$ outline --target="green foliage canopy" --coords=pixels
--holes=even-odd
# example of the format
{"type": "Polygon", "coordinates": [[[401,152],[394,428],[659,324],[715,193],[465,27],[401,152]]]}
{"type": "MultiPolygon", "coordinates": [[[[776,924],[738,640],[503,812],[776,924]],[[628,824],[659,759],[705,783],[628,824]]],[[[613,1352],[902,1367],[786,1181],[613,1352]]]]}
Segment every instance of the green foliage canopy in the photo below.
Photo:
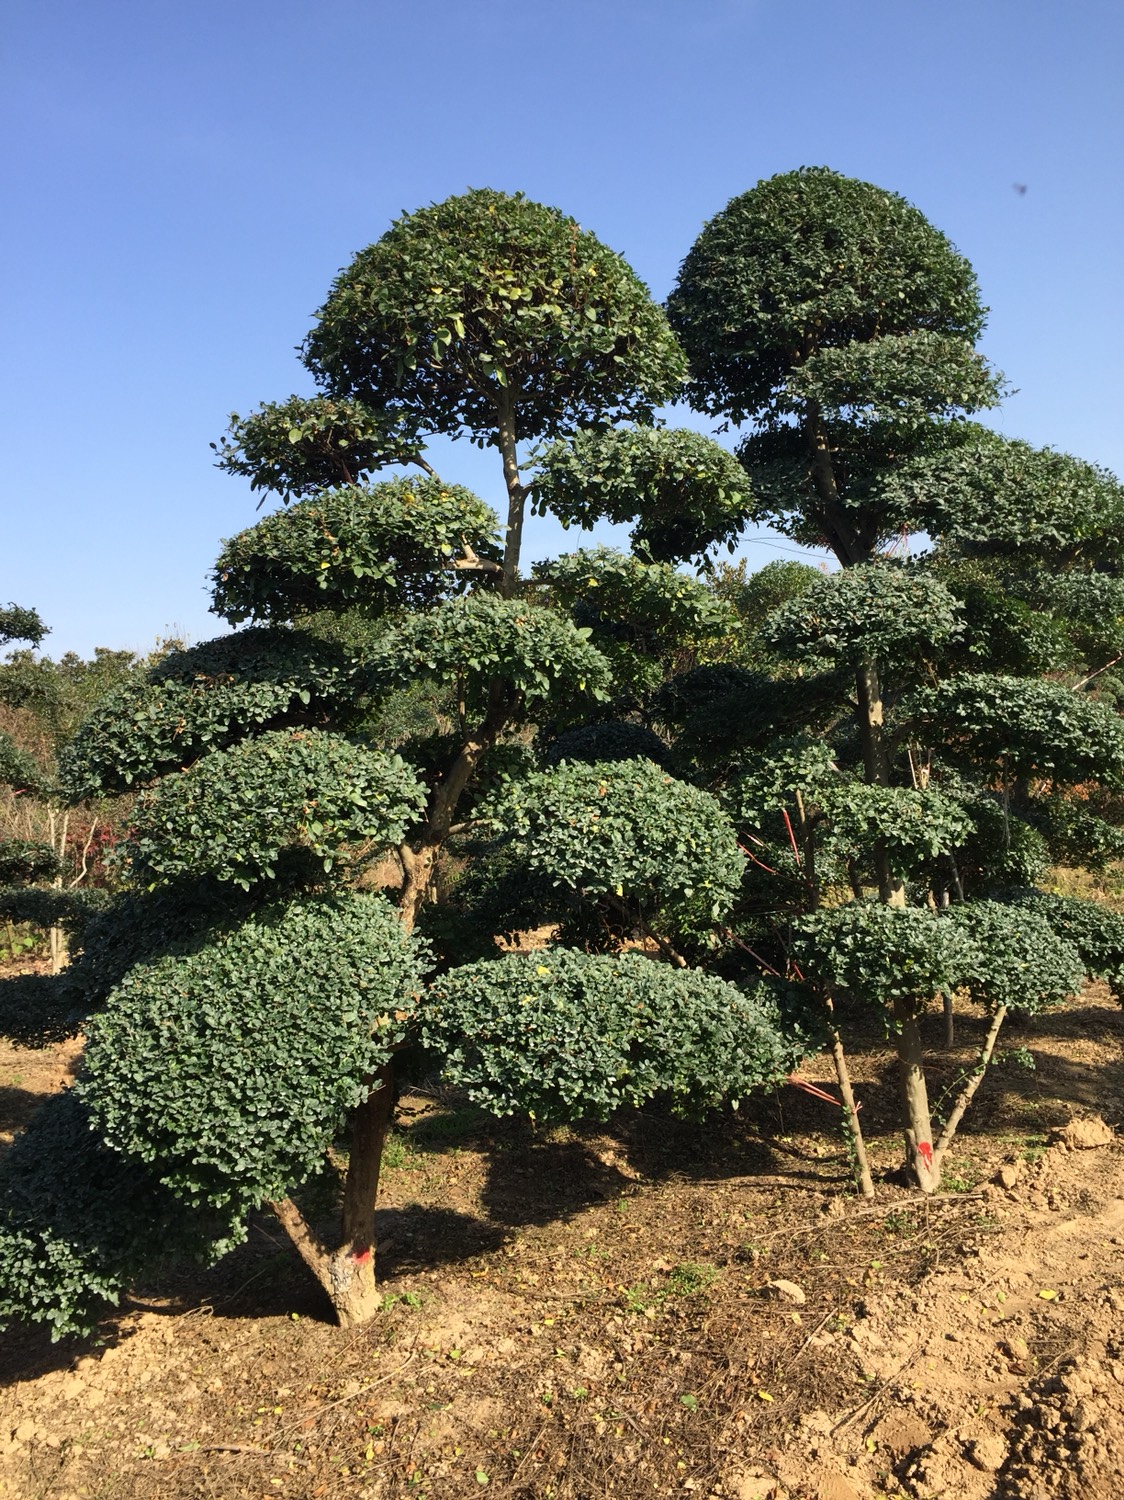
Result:
{"type": "Polygon", "coordinates": [[[668,664],[678,655],[724,637],[735,627],[732,611],[705,583],[673,569],[669,564],[646,561],[604,545],[534,565],[534,579],[546,586],[553,603],[571,613],[577,625],[592,631],[592,641],[610,662],[616,682],[634,692],[657,685],[668,664]]]}
{"type": "Polygon", "coordinates": [[[976,958],[971,942],[956,926],[926,909],[890,906],[877,901],[861,900],[838,908],[824,909],[801,918],[794,928],[793,955],[808,979],[850,992],[882,1010],[896,1001],[918,1011],[936,995],[956,990],[972,970],[976,958]]]}
{"type": "Polygon", "coordinates": [[[321,730],[276,730],[205,757],[187,771],[170,774],[140,798],[129,840],[121,848],[136,878],[149,883],[205,874],[243,886],[274,877],[284,851],[303,849],[329,871],[351,846],[372,840],[379,850],[398,843],[425,805],[425,792],[401,757],[366,749],[321,730]]]}
{"type": "Polygon", "coordinates": [[[666,563],[702,556],[716,543],[733,545],[745,522],[748,502],[748,476],[735,457],[711,438],[689,429],[641,428],[580,431],[567,441],[554,443],[540,456],[532,490],[538,514],[554,513],[566,526],[575,524],[589,530],[600,519],[618,523],[636,522],[630,537],[637,552],[666,563]]]}
{"type": "Polygon", "coordinates": [[[401,217],[338,276],[303,349],[306,364],[326,391],[405,418],[421,430],[455,434],[467,429],[480,444],[494,441],[498,412],[509,400],[517,412],[520,437],[558,437],[590,422],[649,418],[655,405],[674,396],[685,374],[685,361],[662,313],[625,262],[562,213],[517,195],[475,190],[401,217]]]}
{"type": "Polygon", "coordinates": [[[19,792],[27,792],[39,797],[49,797],[54,790],[54,780],[40,766],[34,757],[15,743],[9,734],[0,729],[0,785],[7,785],[19,792]]]}
{"type": "Polygon", "coordinates": [[[659,736],[645,726],[625,721],[604,721],[579,724],[564,731],[546,746],[542,756],[544,766],[556,766],[563,761],[592,763],[630,760],[645,758],[664,768],[668,760],[668,748],[659,736]]]}
{"type": "Polygon", "coordinates": [[[975,770],[996,767],[1005,778],[1042,777],[1065,786],[1093,780],[1117,784],[1124,775],[1124,723],[1110,708],[1060,684],[989,674],[958,674],[932,687],[917,690],[908,715],[910,732],[941,746],[942,757],[975,770]]]}
{"type": "Polygon", "coordinates": [[[265,403],[246,419],[232,412],[229,431],[220,443],[211,445],[218,455],[217,466],[229,473],[250,479],[251,489],[279,493],[284,501],[344,485],[356,485],[369,473],[391,464],[411,462],[417,455],[417,445],[400,420],[351,400],[293,396],[282,402],[265,403]]]}
{"type": "Polygon", "coordinates": [[[861,433],[869,434],[880,448],[930,427],[933,417],[952,418],[964,408],[976,410],[998,404],[997,382],[984,360],[963,336],[951,336],[924,328],[895,335],[884,335],[839,346],[821,346],[791,372],[776,403],[777,411],[798,415],[812,402],[825,417],[829,428],[847,426],[852,441],[861,433]]]}
{"type": "Polygon", "coordinates": [[[834,844],[868,860],[876,842],[881,841],[888,851],[894,868],[902,873],[916,874],[928,870],[934,858],[949,851],[974,832],[974,822],[959,800],[933,788],[923,789],[878,785],[838,779],[822,802],[830,819],[834,844]]]}
{"type": "Polygon", "coordinates": [[[613,895],[646,915],[663,911],[685,930],[703,930],[728,913],[738,888],[744,863],[731,822],[711,794],[671,777],[648,759],[626,761],[564,764],[530,775],[512,786],[495,813],[503,829],[515,834],[528,867],[557,885],[588,897],[613,895]]]}
{"type": "MultiPolygon", "coordinates": [[[[974,343],[985,319],[972,269],[939,231],[902,197],[820,167],[777,175],[734,199],[706,225],[682,264],[678,282],[668,301],[669,318],[691,360],[690,401],[697,409],[725,416],[738,425],[749,418],[774,419],[783,411],[789,375],[819,351],[921,332],[974,343]]],[[[852,361],[841,369],[853,383],[864,373],[863,405],[880,400],[883,382],[896,389],[905,362],[897,342],[882,381],[872,353],[866,369],[852,361]]],[[[939,391],[939,407],[947,409],[951,392],[943,381],[939,391]]],[[[835,369],[830,360],[820,370],[821,382],[835,369]]]]}
{"type": "Polygon", "coordinates": [[[823,575],[772,615],[763,629],[763,636],[780,654],[814,665],[857,665],[866,660],[890,661],[903,656],[908,659],[957,635],[961,628],[957,600],[938,579],[905,567],[878,562],[823,575]]]}
{"type": "Polygon", "coordinates": [[[349,486],[316,495],[268,516],[224,544],[214,571],[214,610],[236,624],[248,619],[285,621],[309,612],[356,608],[375,616],[397,606],[422,608],[451,591],[466,576],[452,566],[468,546],[478,558],[498,562],[497,516],[470,490],[429,478],[396,478],[367,487],[349,486]]]}
{"type": "Polygon", "coordinates": [[[49,631],[36,610],[23,607],[10,602],[7,606],[0,606],[0,647],[14,640],[26,641],[33,645],[37,646],[49,631]]]}
{"type": "Polygon", "coordinates": [[[1018,914],[1032,913],[1044,919],[1055,933],[1077,949],[1084,972],[1090,976],[1106,980],[1116,998],[1124,1004],[1124,917],[1100,902],[1076,899],[1036,890],[1018,892],[1011,898],[1018,914]]]}
{"type": "Polygon", "coordinates": [[[264,908],[197,951],[162,958],[130,970],[91,1025],[79,1093],[109,1147],[144,1164],[180,1201],[223,1215],[234,1238],[240,1237],[246,1214],[264,1201],[283,1196],[315,1168],[349,1110],[365,1095],[371,1075],[400,1043],[422,982],[417,954],[389,902],[382,895],[358,893],[342,896],[311,896],[264,908]]]}
{"type": "Polygon", "coordinates": [[[209,751],[228,747],[248,732],[285,726],[316,725],[329,715],[344,723],[362,693],[357,653],[299,630],[254,627],[167,655],[141,678],[125,683],[108,694],[81,725],[60,756],[60,779],[72,800],[123,792],[187,765],[209,751]]]}
{"type": "Polygon", "coordinates": [[[0,1326],[17,1317],[47,1323],[53,1339],[69,1334],[91,1334],[108,1303],[115,1303],[137,1275],[166,1253],[168,1244],[209,1259],[221,1249],[222,1226],[186,1208],[136,1163],[107,1148],[91,1125],[89,1113],[72,1088],[46,1101],[16,1140],[0,1172],[4,1203],[0,1211],[0,1326]]]}
{"type": "Polygon", "coordinates": [[[1079,990],[1086,972],[1077,945],[1061,935],[1044,914],[1031,907],[1007,905],[996,901],[985,900],[954,905],[947,917],[969,939],[974,951],[973,968],[964,976],[973,999],[993,1011],[1003,1005],[1031,1013],[1062,1004],[1079,990]]]}
{"type": "Polygon", "coordinates": [[[444,1075],[478,1104],[500,1116],[526,1111],[543,1120],[604,1119],[620,1105],[641,1105],[658,1093],[668,1095],[677,1111],[695,1114],[779,1081],[794,1066],[802,1051],[799,1042],[782,1034],[775,1004],[762,984],[746,991],[696,970],[674,968],[634,952],[599,957],[555,947],[542,953],[514,954],[461,967],[431,984],[420,1015],[421,1038],[444,1057],[444,1075]]]}
{"type": "Polygon", "coordinates": [[[1050,449],[1039,449],[974,425],[965,430],[959,442],[925,451],[885,471],[879,481],[879,500],[893,522],[910,522],[965,551],[986,556],[1045,561],[1061,568],[1080,562],[1096,568],[1124,559],[1124,487],[1109,471],[1050,449]]]}
{"type": "Polygon", "coordinates": [[[60,873],[61,867],[57,854],[49,845],[26,839],[10,839],[0,844],[0,886],[29,883],[52,879],[60,873]]]}
{"type": "Polygon", "coordinates": [[[526,600],[504,599],[495,594],[478,592],[471,596],[444,601],[423,614],[410,615],[388,630],[371,659],[368,679],[375,692],[410,685],[420,679],[445,684],[463,691],[466,707],[482,713],[495,681],[501,681],[510,697],[510,711],[517,719],[555,700],[605,700],[611,679],[606,659],[589,643],[589,629],[579,629],[554,611],[526,600]]]}

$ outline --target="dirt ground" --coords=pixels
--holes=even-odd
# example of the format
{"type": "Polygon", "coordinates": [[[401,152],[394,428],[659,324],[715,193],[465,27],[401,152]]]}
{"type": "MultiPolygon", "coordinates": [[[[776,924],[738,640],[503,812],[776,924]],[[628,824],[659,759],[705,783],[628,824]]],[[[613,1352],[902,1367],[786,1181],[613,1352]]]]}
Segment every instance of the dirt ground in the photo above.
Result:
{"type": "MultiPolygon", "coordinates": [[[[654,1112],[620,1116],[610,1127],[535,1133],[519,1122],[496,1124],[440,1092],[407,1095],[389,1151],[382,1213],[384,1313],[369,1329],[341,1334],[276,1224],[263,1216],[244,1247],[207,1273],[171,1266],[88,1342],[51,1345],[38,1329],[9,1329],[0,1348],[0,1496],[21,1500],[290,1497],[294,1500],[455,1500],[472,1495],[564,1500],[692,1495],[710,1500],[867,1500],[875,1495],[964,1500],[1118,1500],[1124,1493],[1124,1161],[1113,1132],[1124,1119],[1123,1015],[1102,988],[1092,987],[1068,1009],[1010,1029],[1007,1056],[978,1094],[939,1200],[926,1202],[899,1184],[892,1056],[876,1037],[852,1056],[880,1189],[874,1206],[852,1196],[836,1107],[791,1087],[699,1128],[654,1112]]],[[[12,1130],[73,1074],[75,1045],[38,1052],[0,1049],[0,1129],[12,1130]]],[[[934,1052],[936,1093],[968,1063],[979,1030],[966,1023],[956,1052],[934,1052]]]]}

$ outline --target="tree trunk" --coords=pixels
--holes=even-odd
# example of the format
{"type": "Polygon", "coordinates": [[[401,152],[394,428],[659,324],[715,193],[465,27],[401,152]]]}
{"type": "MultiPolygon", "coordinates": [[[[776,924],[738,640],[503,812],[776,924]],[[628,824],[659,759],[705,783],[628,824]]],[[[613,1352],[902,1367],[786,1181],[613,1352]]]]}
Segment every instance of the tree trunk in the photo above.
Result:
{"type": "Polygon", "coordinates": [[[897,1054],[905,1126],[906,1166],[924,1193],[936,1192],[940,1178],[939,1164],[934,1157],[931,1122],[926,1083],[922,1065],[923,1051],[917,1015],[907,1004],[899,1000],[894,1002],[894,1016],[898,1025],[897,1054]]]}
{"type": "Polygon", "coordinates": [[[286,1197],[270,1206],[308,1267],[327,1293],[341,1327],[357,1326],[370,1320],[381,1308],[381,1298],[376,1285],[376,1244],[374,1215],[384,1146],[394,1105],[393,1067],[388,1063],[373,1077],[371,1090],[353,1116],[349,1163],[344,1185],[340,1245],[331,1251],[321,1243],[294,1202],[286,1197]]]}
{"type": "Polygon", "coordinates": [[[488,709],[479,728],[467,736],[450,769],[431,795],[430,814],[417,850],[404,846],[399,851],[405,873],[405,883],[399,912],[407,931],[412,931],[429,892],[438,855],[452,828],[458,803],[484,755],[492,747],[515,708],[518,698],[512,699],[505,694],[502,683],[493,681],[489,689],[488,709]]]}
{"type": "Polygon", "coordinates": [[[811,479],[819,502],[819,520],[829,546],[844,568],[869,559],[869,549],[864,547],[842,507],[834,472],[831,452],[819,406],[809,401],[804,426],[809,455],[811,479]]]}
{"type": "Polygon", "coordinates": [[[945,990],[942,994],[942,1007],[944,1027],[944,1036],[943,1043],[946,1050],[951,1050],[955,1045],[955,1018],[952,997],[949,992],[945,990]]]}
{"type": "MultiPolygon", "coordinates": [[[[49,835],[52,847],[62,867],[65,860],[66,846],[69,829],[70,810],[65,811],[60,824],[54,810],[50,809],[48,814],[49,820],[49,835]]],[[[65,932],[59,925],[51,926],[48,932],[50,973],[56,975],[61,972],[67,953],[65,932]]],[[[61,891],[64,887],[64,876],[60,873],[53,883],[53,888],[61,891]]]]}
{"type": "Polygon", "coordinates": [[[526,497],[526,490],[520,479],[517,455],[517,438],[513,400],[506,387],[501,393],[497,409],[498,425],[498,438],[508,499],[508,512],[501,591],[504,598],[512,597],[517,583],[526,497]]]}
{"type": "MultiPolygon", "coordinates": [[[[872,659],[859,664],[856,674],[859,725],[867,783],[873,785],[890,786],[890,776],[883,735],[883,709],[878,669],[872,659]]],[[[880,900],[892,906],[903,906],[907,903],[904,885],[893,872],[884,842],[878,839],[874,847],[874,860],[880,900]]]]}

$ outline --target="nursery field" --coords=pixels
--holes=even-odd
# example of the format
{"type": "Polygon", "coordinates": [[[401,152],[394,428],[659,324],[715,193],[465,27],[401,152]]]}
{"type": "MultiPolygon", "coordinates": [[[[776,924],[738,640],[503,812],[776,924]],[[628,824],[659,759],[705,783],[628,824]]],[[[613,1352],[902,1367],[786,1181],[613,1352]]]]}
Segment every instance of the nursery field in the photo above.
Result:
{"type": "MultiPolygon", "coordinates": [[[[536,1132],[522,1122],[495,1123],[443,1090],[405,1095],[388,1150],[380,1214],[383,1314],[368,1328],[342,1332],[274,1220],[256,1220],[246,1245],[205,1275],[174,1266],[88,1340],[50,1344],[41,1329],[9,1330],[0,1353],[0,1495],[20,1500],[292,1497],[296,1500],[442,1500],[482,1494],[544,1500],[690,1495],[725,1500],[846,1500],[882,1496],[1088,1500],[1120,1495],[1124,1477],[1124,1166],[1112,1132],[1124,1116],[1121,1008],[1096,984],[1070,1006],[1012,1028],[1012,1058],[990,1074],[947,1174],[946,1192],[928,1201],[894,1181],[901,1158],[893,1053],[871,1032],[853,1049],[856,1081],[879,1188],[874,1205],[854,1197],[834,1106],[792,1086],[699,1128],[655,1112],[621,1113],[609,1126],[536,1132]]],[[[44,1096],[64,1085],[78,1060],[74,1043],[43,1051],[0,1050],[0,1103],[6,1142],[44,1096]]],[[[957,1051],[938,1055],[937,1073],[950,1083],[980,1041],[965,1021],[957,1051]]],[[[801,1076],[829,1087],[827,1066],[810,1064],[801,1076]]],[[[326,1213],[334,1185],[321,1182],[326,1213]]]]}

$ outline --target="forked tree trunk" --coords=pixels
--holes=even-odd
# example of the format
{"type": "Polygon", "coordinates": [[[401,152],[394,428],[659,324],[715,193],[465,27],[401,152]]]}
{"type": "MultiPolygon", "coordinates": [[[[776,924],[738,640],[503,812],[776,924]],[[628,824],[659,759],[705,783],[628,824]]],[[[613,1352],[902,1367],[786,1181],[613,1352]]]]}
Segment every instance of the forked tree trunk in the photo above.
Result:
{"type": "Polygon", "coordinates": [[[333,1250],[324,1246],[295,1203],[287,1197],[270,1206],[299,1253],[329,1297],[341,1327],[352,1327],[369,1321],[380,1310],[381,1298],[376,1285],[376,1254],[375,1213],[382,1156],[394,1104],[393,1068],[389,1063],[375,1074],[369,1096],[358,1106],[353,1116],[348,1170],[344,1181],[340,1242],[333,1250]]]}
{"type": "Polygon", "coordinates": [[[484,720],[476,731],[467,736],[451,767],[431,796],[428,818],[417,849],[403,844],[399,851],[405,874],[405,882],[399,913],[406,930],[412,932],[429,893],[439,853],[453,828],[457,808],[462,796],[486,753],[495,743],[519,701],[518,696],[509,696],[499,681],[493,681],[489,688],[488,705],[484,720]]]}

